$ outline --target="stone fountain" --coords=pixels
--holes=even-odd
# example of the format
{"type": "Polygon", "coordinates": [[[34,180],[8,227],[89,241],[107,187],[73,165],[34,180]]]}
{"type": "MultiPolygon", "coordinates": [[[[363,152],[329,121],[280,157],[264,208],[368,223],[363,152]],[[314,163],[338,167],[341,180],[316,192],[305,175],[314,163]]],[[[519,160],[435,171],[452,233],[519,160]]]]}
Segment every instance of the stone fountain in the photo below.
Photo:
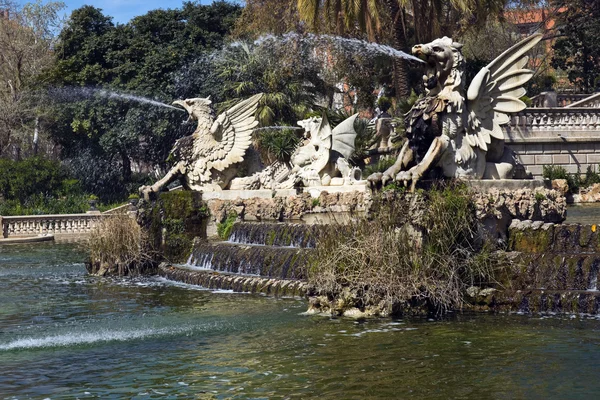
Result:
{"type": "MultiPolygon", "coordinates": [[[[502,126],[508,123],[510,114],[525,109],[525,104],[519,99],[526,93],[523,87],[534,73],[526,68],[527,52],[541,40],[541,35],[533,35],[507,50],[479,72],[467,88],[465,84],[464,63],[460,44],[447,37],[413,47],[413,54],[422,59],[426,68],[423,80],[426,91],[405,117],[406,137],[394,165],[384,172],[371,175],[365,182],[361,170],[351,165],[349,159],[355,149],[355,114],[332,129],[326,115],[297,122],[304,130],[304,139],[292,155],[289,163],[279,162],[267,166],[259,165],[251,155],[251,134],[258,124],[254,116],[263,94],[246,99],[215,118],[210,99],[196,98],[173,103],[185,108],[199,126],[193,134],[178,141],[172,152],[176,165],[155,185],[139,188],[146,201],[155,198],[173,181],[179,180],[184,188],[201,196],[208,214],[203,239],[196,239],[184,265],[162,264],[159,269],[164,277],[207,286],[248,291],[277,291],[295,281],[292,291],[283,293],[302,294],[308,289],[304,283],[306,261],[324,224],[365,216],[371,212],[372,192],[393,181],[414,191],[419,181],[432,179],[439,170],[443,176],[473,181],[476,194],[476,208],[481,222],[504,243],[510,222],[524,219],[537,220],[539,224],[561,222],[565,217],[565,203],[562,195],[543,187],[543,182],[530,180],[526,188],[521,180],[507,190],[506,181],[518,177],[519,165],[512,152],[504,144],[502,126]],[[232,216],[237,221],[228,235],[214,242],[218,227],[228,223],[232,216]],[[484,184],[489,181],[502,182],[499,186],[484,184]],[[240,171],[251,171],[240,177],[240,171]]],[[[163,243],[169,230],[162,228],[163,243]]]]}

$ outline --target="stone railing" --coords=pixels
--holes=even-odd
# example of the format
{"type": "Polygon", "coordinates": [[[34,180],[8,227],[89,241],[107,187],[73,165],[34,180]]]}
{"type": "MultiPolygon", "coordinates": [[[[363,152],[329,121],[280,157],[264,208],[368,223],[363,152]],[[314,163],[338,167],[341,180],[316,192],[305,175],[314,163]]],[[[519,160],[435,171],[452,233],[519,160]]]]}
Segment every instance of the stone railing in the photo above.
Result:
{"type": "Polygon", "coordinates": [[[600,93],[595,93],[597,94],[592,95],[574,103],[568,105],[564,108],[577,108],[581,107],[592,108],[600,108],[600,93]]]}
{"type": "Polygon", "coordinates": [[[547,92],[543,92],[538,95],[532,97],[531,99],[533,108],[558,107],[566,107],[570,105],[581,101],[591,96],[590,94],[571,94],[565,93],[547,92]]]}
{"type": "Polygon", "coordinates": [[[89,233],[103,215],[97,214],[65,214],[63,215],[45,215],[23,216],[10,216],[0,217],[3,236],[4,238],[20,236],[33,236],[41,234],[70,235],[84,235],[89,233]]]}
{"type": "Polygon", "coordinates": [[[515,143],[540,140],[545,141],[557,141],[555,142],[590,140],[596,141],[600,139],[600,108],[577,107],[579,108],[529,108],[512,115],[510,123],[504,127],[506,141],[515,143]]]}

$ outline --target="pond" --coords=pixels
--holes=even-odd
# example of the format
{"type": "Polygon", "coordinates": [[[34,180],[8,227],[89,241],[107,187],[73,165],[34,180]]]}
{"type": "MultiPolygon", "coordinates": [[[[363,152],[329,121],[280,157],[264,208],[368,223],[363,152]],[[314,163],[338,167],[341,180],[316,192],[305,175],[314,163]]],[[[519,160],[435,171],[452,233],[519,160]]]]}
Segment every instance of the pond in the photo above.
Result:
{"type": "Polygon", "coordinates": [[[600,203],[584,203],[580,204],[569,205],[567,208],[567,217],[564,223],[581,224],[600,224],[600,203]]]}
{"type": "Polygon", "coordinates": [[[358,321],[303,315],[308,305],[302,299],[277,299],[254,295],[207,291],[154,278],[132,279],[111,279],[88,277],[82,262],[86,254],[75,245],[43,244],[0,247],[0,392],[3,398],[45,398],[58,399],[113,398],[302,399],[316,397],[326,399],[409,398],[594,398],[600,388],[597,372],[600,365],[600,321],[590,317],[459,314],[437,321],[423,319],[358,321]]]}

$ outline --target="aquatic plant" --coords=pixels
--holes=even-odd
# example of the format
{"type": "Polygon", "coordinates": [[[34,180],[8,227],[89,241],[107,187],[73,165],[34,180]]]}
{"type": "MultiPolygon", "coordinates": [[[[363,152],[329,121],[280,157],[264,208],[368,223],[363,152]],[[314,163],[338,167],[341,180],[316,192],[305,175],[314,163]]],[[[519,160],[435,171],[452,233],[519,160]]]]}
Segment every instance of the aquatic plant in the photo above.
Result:
{"type": "Polygon", "coordinates": [[[493,258],[490,245],[485,241],[480,232],[471,195],[466,185],[450,184],[416,194],[386,192],[377,200],[376,211],[372,219],[361,219],[325,232],[320,239],[308,270],[308,279],[315,289],[316,294],[327,298],[332,312],[340,314],[353,307],[367,313],[385,315],[402,313],[408,310],[423,309],[437,314],[461,307],[465,300],[466,289],[472,286],[494,282],[493,258]]]}
{"type": "Polygon", "coordinates": [[[220,238],[226,241],[229,237],[234,225],[237,220],[237,214],[233,213],[230,213],[227,217],[225,221],[217,224],[217,233],[220,238]]]}
{"type": "Polygon", "coordinates": [[[101,276],[109,274],[115,274],[121,276],[138,274],[151,267],[151,256],[148,249],[148,240],[147,235],[137,222],[126,213],[118,213],[103,217],[91,231],[89,240],[90,260],[86,266],[90,274],[101,276]]]}

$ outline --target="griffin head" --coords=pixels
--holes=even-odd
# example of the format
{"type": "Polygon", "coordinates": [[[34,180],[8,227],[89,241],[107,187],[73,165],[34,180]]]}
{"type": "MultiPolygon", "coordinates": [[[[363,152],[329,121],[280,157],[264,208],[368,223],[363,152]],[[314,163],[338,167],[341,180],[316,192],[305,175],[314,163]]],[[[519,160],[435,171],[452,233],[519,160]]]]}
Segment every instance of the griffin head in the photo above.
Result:
{"type": "Polygon", "coordinates": [[[461,52],[462,44],[453,41],[451,38],[444,37],[425,44],[418,44],[412,47],[412,53],[427,63],[426,71],[426,75],[423,76],[423,80],[427,89],[432,89],[439,84],[444,87],[453,71],[461,68],[463,58],[461,52]]]}
{"type": "Polygon", "coordinates": [[[212,113],[210,96],[207,98],[196,98],[181,100],[177,100],[172,103],[174,105],[178,105],[184,108],[189,114],[191,119],[199,120],[200,118],[208,113],[212,113]]]}

